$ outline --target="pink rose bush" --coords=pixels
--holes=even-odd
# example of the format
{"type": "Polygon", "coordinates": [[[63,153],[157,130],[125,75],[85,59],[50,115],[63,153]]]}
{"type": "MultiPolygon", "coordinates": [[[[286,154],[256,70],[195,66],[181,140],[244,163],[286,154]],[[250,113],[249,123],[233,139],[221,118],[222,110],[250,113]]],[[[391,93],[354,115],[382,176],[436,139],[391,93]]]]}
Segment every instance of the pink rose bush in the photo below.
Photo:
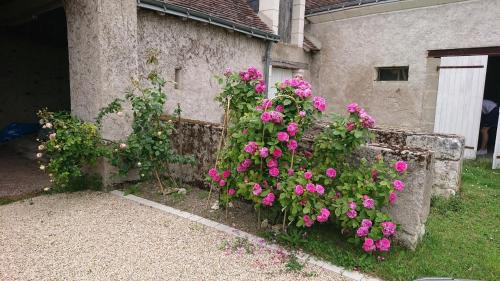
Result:
{"type": "Polygon", "coordinates": [[[401,179],[408,166],[403,160],[391,166],[386,165],[381,157],[363,160],[355,165],[346,160],[352,151],[370,137],[369,128],[374,127],[375,121],[362,107],[354,103],[347,105],[347,117],[336,117],[330,126],[316,136],[311,151],[303,150],[301,145],[302,135],[309,127],[327,108],[326,99],[315,95],[310,84],[299,76],[276,84],[277,93],[273,99],[265,98],[263,93],[266,87],[260,71],[250,66],[246,71],[226,73],[219,81],[225,90],[216,98],[227,111],[229,122],[227,137],[218,166],[209,170],[208,175],[212,188],[221,189],[221,202],[227,202],[237,198],[252,201],[257,211],[267,207],[281,213],[286,224],[301,228],[308,228],[331,222],[337,224],[347,233],[351,233],[354,241],[367,253],[388,252],[391,245],[390,241],[397,232],[397,225],[392,222],[385,208],[396,202],[398,193],[405,189],[405,184],[401,179]]]}

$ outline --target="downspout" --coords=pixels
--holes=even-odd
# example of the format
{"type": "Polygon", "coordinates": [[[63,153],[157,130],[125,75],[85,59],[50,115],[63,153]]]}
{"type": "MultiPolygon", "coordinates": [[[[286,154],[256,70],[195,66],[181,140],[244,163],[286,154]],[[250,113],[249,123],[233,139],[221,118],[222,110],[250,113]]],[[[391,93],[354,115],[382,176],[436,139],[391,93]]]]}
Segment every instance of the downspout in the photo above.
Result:
{"type": "Polygon", "coordinates": [[[272,47],[274,42],[269,40],[267,41],[266,42],[266,47],[264,59],[264,77],[266,84],[266,86],[265,93],[268,98],[268,94],[270,79],[270,72],[269,72],[272,59],[271,56],[272,47]]]}

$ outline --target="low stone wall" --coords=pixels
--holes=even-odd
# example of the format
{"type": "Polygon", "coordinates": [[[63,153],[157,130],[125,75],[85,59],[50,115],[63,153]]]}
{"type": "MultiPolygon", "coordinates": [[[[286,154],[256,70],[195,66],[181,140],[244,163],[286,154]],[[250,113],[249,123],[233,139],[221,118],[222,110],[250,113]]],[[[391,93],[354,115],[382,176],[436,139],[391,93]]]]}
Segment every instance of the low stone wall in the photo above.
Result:
{"type": "Polygon", "coordinates": [[[465,142],[463,137],[455,135],[431,134],[407,132],[396,130],[390,130],[372,129],[376,136],[373,143],[378,143],[387,144],[396,147],[406,147],[410,149],[424,149],[433,153],[434,157],[434,164],[432,168],[433,172],[432,195],[448,197],[457,193],[460,189],[462,164],[465,142]]]}
{"type": "MultiPolygon", "coordinates": [[[[399,193],[397,203],[388,210],[396,222],[401,225],[401,230],[398,234],[397,239],[403,245],[411,249],[415,248],[425,232],[425,223],[429,212],[431,192],[434,178],[434,154],[428,150],[414,148],[410,149],[392,144],[372,144],[360,147],[353,155],[354,160],[362,158],[373,159],[375,155],[382,154],[387,161],[394,161],[402,159],[408,162],[408,172],[405,179],[406,187],[404,191],[399,193]]],[[[176,131],[172,139],[174,147],[181,153],[193,155],[199,162],[194,166],[175,166],[171,168],[175,175],[184,181],[201,186],[208,187],[205,181],[207,171],[215,165],[217,148],[219,144],[222,128],[219,124],[188,120],[182,120],[176,123],[176,131]]],[[[311,142],[313,135],[324,129],[324,124],[316,126],[304,136],[305,143],[311,142]]]]}

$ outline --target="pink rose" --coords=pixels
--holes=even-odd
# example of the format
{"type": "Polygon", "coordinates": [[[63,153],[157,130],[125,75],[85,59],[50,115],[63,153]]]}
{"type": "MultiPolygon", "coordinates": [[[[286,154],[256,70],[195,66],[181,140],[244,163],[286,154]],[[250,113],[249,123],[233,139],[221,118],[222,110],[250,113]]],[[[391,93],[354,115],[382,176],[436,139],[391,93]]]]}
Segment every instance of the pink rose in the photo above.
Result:
{"type": "Polygon", "coordinates": [[[376,247],[379,251],[384,252],[385,252],[389,251],[390,247],[391,244],[389,239],[385,238],[382,238],[376,242],[376,247]]]}
{"type": "Polygon", "coordinates": [[[283,142],[287,142],[289,139],[289,135],[285,132],[279,132],[278,131],[277,136],[278,141],[283,142]]]}
{"type": "Polygon", "coordinates": [[[303,220],[304,220],[304,224],[306,227],[310,227],[312,226],[314,222],[310,217],[309,215],[304,215],[303,220]]]}
{"type": "Polygon", "coordinates": [[[228,189],[227,193],[229,193],[227,194],[231,196],[235,195],[236,192],[235,189],[231,188],[232,189],[228,189]]]}
{"type": "Polygon", "coordinates": [[[348,207],[353,210],[355,210],[357,207],[356,203],[354,202],[349,202],[348,207]]]}
{"type": "Polygon", "coordinates": [[[296,185],[294,191],[296,195],[301,196],[304,192],[304,188],[300,185],[296,185]]]}
{"type": "Polygon", "coordinates": [[[219,185],[222,187],[226,185],[224,184],[226,184],[224,180],[223,179],[219,181],[219,185]]]}
{"type": "Polygon", "coordinates": [[[395,170],[401,173],[405,172],[407,169],[407,163],[404,161],[400,161],[402,160],[398,161],[397,161],[394,166],[395,170]]]}
{"type": "Polygon", "coordinates": [[[308,180],[309,180],[311,179],[313,175],[312,176],[312,172],[308,171],[304,173],[304,178],[308,180]]]}
{"type": "Polygon", "coordinates": [[[311,183],[308,183],[306,186],[307,191],[311,193],[314,193],[316,190],[315,185],[311,183]]]}
{"type": "Polygon", "coordinates": [[[266,85],[264,81],[259,81],[259,83],[255,85],[255,91],[260,94],[264,92],[266,88],[266,85]]]}
{"type": "Polygon", "coordinates": [[[300,111],[299,114],[299,116],[303,118],[304,117],[306,116],[306,112],[304,111],[300,111]]]}
{"type": "Polygon", "coordinates": [[[288,175],[291,176],[295,174],[293,173],[295,173],[293,169],[289,168],[291,169],[288,169],[288,175]]]}
{"type": "Polygon", "coordinates": [[[253,187],[253,191],[252,191],[255,196],[259,196],[262,192],[262,187],[259,185],[261,184],[255,183],[253,187]]]}
{"type": "Polygon", "coordinates": [[[208,172],[208,175],[213,178],[214,177],[218,175],[218,173],[216,169],[215,168],[211,168],[208,172]]]}
{"type": "Polygon", "coordinates": [[[272,193],[270,193],[266,195],[262,200],[262,204],[266,206],[272,206],[272,205],[275,200],[275,195],[272,193]]]}
{"type": "Polygon", "coordinates": [[[375,204],[374,200],[366,195],[363,198],[363,206],[368,209],[373,209],[375,204]]]}
{"type": "Polygon", "coordinates": [[[257,151],[258,147],[257,143],[253,141],[249,142],[248,143],[245,147],[244,149],[246,153],[253,154],[257,151]]]}
{"type": "Polygon", "coordinates": [[[375,244],[375,243],[373,239],[369,238],[365,238],[365,240],[362,247],[365,252],[371,252],[376,249],[375,244]]]}
{"type": "Polygon", "coordinates": [[[292,123],[289,123],[287,127],[287,131],[290,136],[295,136],[297,134],[298,130],[298,124],[294,122],[290,122],[292,123]]]}
{"type": "Polygon", "coordinates": [[[397,194],[394,192],[390,192],[389,197],[389,201],[392,205],[393,204],[396,202],[397,198],[397,194]]]}
{"type": "Polygon", "coordinates": [[[368,219],[363,219],[361,222],[361,226],[364,227],[370,228],[372,225],[372,221],[368,219]]]}
{"type": "Polygon", "coordinates": [[[369,228],[368,227],[364,227],[362,226],[357,229],[356,234],[359,237],[363,237],[367,236],[369,232],[369,228]]]}
{"type": "Polygon", "coordinates": [[[350,132],[355,128],[355,123],[352,122],[348,122],[346,125],[346,129],[349,133],[350,132]]]}
{"type": "Polygon", "coordinates": [[[353,113],[359,111],[360,108],[358,104],[356,103],[351,103],[346,106],[348,112],[353,113]]]}
{"type": "Polygon", "coordinates": [[[270,159],[267,163],[267,167],[270,168],[274,168],[278,166],[278,162],[274,159],[270,159]]]}
{"type": "Polygon", "coordinates": [[[269,175],[273,177],[277,177],[279,174],[279,169],[277,168],[271,168],[269,171],[269,175]]]}
{"type": "Polygon", "coordinates": [[[315,190],[318,194],[323,195],[325,191],[324,187],[321,185],[317,184],[315,187],[315,190]]]}
{"type": "Polygon", "coordinates": [[[404,182],[403,182],[399,180],[395,180],[393,183],[393,185],[395,189],[395,190],[400,191],[402,191],[405,187],[405,186],[404,182]]]}
{"type": "Polygon", "coordinates": [[[275,148],[273,151],[273,156],[274,158],[278,158],[282,156],[282,150],[279,148],[275,148]]]}
{"type": "Polygon", "coordinates": [[[287,144],[287,148],[291,151],[295,151],[297,149],[298,145],[297,141],[295,140],[290,140],[287,144]]]}
{"type": "Polygon", "coordinates": [[[322,97],[318,96],[314,96],[316,97],[313,97],[313,105],[318,111],[323,112],[326,108],[326,100],[322,97]]]}
{"type": "Polygon", "coordinates": [[[323,223],[321,222],[326,222],[328,219],[330,215],[330,211],[326,208],[322,208],[320,211],[320,213],[317,217],[317,221],[323,223]]]}
{"type": "Polygon", "coordinates": [[[226,178],[226,179],[230,177],[231,173],[229,170],[225,170],[223,173],[223,177],[226,178]]]}
{"type": "Polygon", "coordinates": [[[232,71],[230,67],[227,67],[224,71],[223,73],[225,77],[226,75],[226,77],[231,75],[232,73],[232,71]]]}
{"type": "Polygon", "coordinates": [[[387,237],[394,235],[396,232],[396,224],[393,223],[389,221],[385,221],[387,222],[382,222],[381,225],[383,229],[382,230],[384,236],[387,237]]]}
{"type": "Polygon", "coordinates": [[[336,170],[333,168],[328,168],[326,171],[326,175],[331,178],[335,178],[337,173],[336,174],[336,170]]]}
{"type": "Polygon", "coordinates": [[[272,100],[270,99],[263,99],[261,105],[263,109],[267,109],[271,107],[272,105],[272,100]]]}
{"type": "Polygon", "coordinates": [[[284,106],[282,105],[278,105],[275,107],[275,111],[282,113],[284,112],[284,106]]]}
{"type": "Polygon", "coordinates": [[[268,112],[263,112],[261,115],[261,120],[265,123],[270,122],[272,118],[270,113],[268,112]]]}
{"type": "Polygon", "coordinates": [[[269,149],[265,147],[264,147],[260,149],[259,153],[261,158],[265,158],[268,157],[269,153],[269,149]]]}
{"type": "Polygon", "coordinates": [[[350,209],[350,210],[346,212],[346,214],[349,218],[354,219],[357,215],[357,211],[352,209],[350,209]]]}

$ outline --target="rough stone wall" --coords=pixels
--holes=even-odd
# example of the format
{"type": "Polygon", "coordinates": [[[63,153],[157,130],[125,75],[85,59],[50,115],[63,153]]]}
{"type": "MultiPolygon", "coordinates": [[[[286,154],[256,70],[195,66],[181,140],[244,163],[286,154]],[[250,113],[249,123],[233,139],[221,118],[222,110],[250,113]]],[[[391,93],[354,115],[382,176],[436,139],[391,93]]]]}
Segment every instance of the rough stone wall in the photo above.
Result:
{"type": "Polygon", "coordinates": [[[236,33],[231,33],[221,28],[206,25],[190,20],[184,21],[177,17],[160,15],[150,11],[138,10],[138,45],[140,72],[145,69],[144,59],[148,50],[156,48],[160,50],[159,69],[166,78],[173,81],[176,67],[180,69],[178,90],[171,83],[165,88],[169,95],[166,108],[167,113],[171,113],[177,106],[177,102],[181,105],[183,117],[191,119],[217,123],[220,123],[223,113],[219,106],[214,100],[220,88],[214,76],[221,75],[227,66],[235,70],[241,70],[253,65],[259,69],[263,70],[263,58],[265,54],[265,42],[236,33]]]}
{"type": "Polygon", "coordinates": [[[341,112],[345,104],[355,101],[365,107],[376,119],[379,125],[423,131],[432,131],[433,127],[438,78],[436,66],[440,59],[427,58],[427,50],[440,49],[499,46],[500,42],[500,16],[500,0],[475,0],[415,9],[370,15],[334,21],[311,24],[308,28],[313,35],[321,41],[322,49],[313,59],[313,69],[319,72],[313,76],[313,83],[320,95],[326,96],[330,105],[329,112],[341,112]],[[409,66],[409,81],[376,81],[375,66],[409,66]]]}
{"type": "Polygon", "coordinates": [[[64,12],[60,9],[40,16],[35,20],[15,26],[0,27],[0,37],[2,42],[0,46],[0,59],[2,66],[0,70],[0,129],[12,122],[38,123],[36,112],[44,106],[53,111],[70,110],[69,72],[68,67],[68,48],[66,42],[66,30],[64,24],[64,12]],[[54,27],[54,23],[63,24],[54,27]]]}
{"type": "MultiPolygon", "coordinates": [[[[403,192],[398,193],[399,198],[396,204],[389,210],[396,222],[400,224],[402,228],[397,237],[400,243],[411,249],[415,248],[425,232],[425,223],[429,212],[431,191],[433,178],[433,154],[427,150],[403,148],[389,145],[373,144],[359,148],[353,155],[353,161],[361,158],[374,159],[375,155],[382,154],[386,160],[390,162],[402,159],[408,162],[409,166],[407,175],[405,179],[406,187],[403,192]]],[[[176,124],[177,131],[173,136],[174,146],[179,152],[192,155],[199,160],[196,166],[175,166],[171,168],[179,178],[188,182],[207,187],[205,180],[207,171],[215,165],[216,155],[222,129],[220,125],[204,122],[186,120],[176,124]]],[[[311,136],[315,133],[307,133],[303,139],[307,145],[311,145],[311,136]]],[[[317,133],[322,129],[323,124],[312,129],[317,133]]]]}
{"type": "Polygon", "coordinates": [[[462,165],[465,142],[463,137],[454,135],[430,134],[412,132],[408,132],[397,130],[386,130],[374,129],[375,137],[374,143],[382,143],[397,147],[407,147],[411,149],[424,149],[433,153],[434,163],[432,168],[433,172],[432,195],[448,197],[456,194],[460,190],[462,165]]]}

